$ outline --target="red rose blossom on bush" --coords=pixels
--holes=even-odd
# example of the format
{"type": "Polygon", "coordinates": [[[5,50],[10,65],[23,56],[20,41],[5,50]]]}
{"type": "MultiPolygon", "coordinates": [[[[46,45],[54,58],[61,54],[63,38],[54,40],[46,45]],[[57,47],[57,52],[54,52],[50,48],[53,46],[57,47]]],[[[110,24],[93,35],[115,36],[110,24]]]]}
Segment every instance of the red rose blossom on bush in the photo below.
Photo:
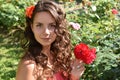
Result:
{"type": "Polygon", "coordinates": [[[87,64],[91,64],[95,59],[96,58],[96,54],[94,53],[96,53],[96,49],[94,48],[90,49],[86,44],[82,43],[81,43],[77,45],[76,45],[74,49],[74,54],[76,58],[81,60],[85,63],[87,64]]]}
{"type": "Polygon", "coordinates": [[[118,11],[116,9],[112,9],[112,14],[118,14],[118,11]]]}
{"type": "Polygon", "coordinates": [[[35,7],[36,6],[30,6],[26,8],[26,16],[30,18],[31,18],[33,11],[35,7]]]}

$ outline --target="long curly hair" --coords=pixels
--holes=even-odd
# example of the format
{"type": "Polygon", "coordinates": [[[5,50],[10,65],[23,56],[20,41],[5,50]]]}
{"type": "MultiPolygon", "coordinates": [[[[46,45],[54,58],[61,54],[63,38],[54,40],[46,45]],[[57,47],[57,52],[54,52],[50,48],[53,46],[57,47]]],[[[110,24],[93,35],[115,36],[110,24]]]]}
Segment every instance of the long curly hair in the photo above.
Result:
{"type": "Polygon", "coordinates": [[[71,56],[72,58],[71,51],[71,47],[70,34],[67,28],[66,14],[65,13],[61,7],[56,3],[52,1],[48,0],[40,0],[35,6],[34,10],[33,11],[32,17],[30,18],[26,16],[26,21],[25,36],[26,40],[27,38],[28,43],[26,44],[27,46],[27,52],[26,50],[24,57],[23,55],[22,59],[29,59],[35,61],[35,62],[37,65],[41,65],[44,68],[46,68],[47,64],[47,60],[48,60],[47,56],[46,56],[41,52],[42,48],[42,45],[41,44],[37,42],[31,29],[31,23],[33,22],[34,18],[35,14],[39,12],[45,11],[49,12],[53,17],[54,18],[57,25],[56,24],[55,32],[57,36],[55,40],[51,45],[50,51],[51,49],[51,55],[52,55],[54,59],[53,60],[53,65],[54,67],[53,72],[55,72],[61,70],[61,69],[69,73],[71,69],[70,65],[71,61],[71,56]]]}

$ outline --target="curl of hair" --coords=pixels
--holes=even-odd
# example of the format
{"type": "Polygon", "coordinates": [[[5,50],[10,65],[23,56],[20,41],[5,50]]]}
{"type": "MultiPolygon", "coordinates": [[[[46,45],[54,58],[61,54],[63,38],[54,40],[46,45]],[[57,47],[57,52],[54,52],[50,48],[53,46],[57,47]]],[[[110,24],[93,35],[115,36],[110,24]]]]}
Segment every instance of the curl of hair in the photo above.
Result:
{"type": "Polygon", "coordinates": [[[27,51],[23,57],[23,59],[31,59],[35,61],[37,65],[41,65],[43,68],[46,67],[47,61],[48,60],[46,56],[42,53],[41,54],[42,46],[42,45],[36,41],[32,31],[31,28],[31,23],[33,22],[35,14],[39,12],[46,11],[50,13],[53,17],[55,20],[57,25],[56,26],[55,32],[57,36],[55,41],[51,44],[51,53],[54,59],[53,61],[54,70],[57,71],[61,69],[66,70],[64,71],[70,72],[71,68],[70,69],[71,58],[72,54],[71,56],[71,48],[70,35],[68,30],[67,27],[66,15],[65,13],[59,5],[52,1],[48,0],[40,0],[42,1],[37,1],[39,2],[35,5],[35,9],[33,11],[32,17],[31,19],[27,17],[26,18],[26,26],[27,24],[25,31],[25,35],[26,39],[30,42],[29,43],[27,46],[27,51]]]}

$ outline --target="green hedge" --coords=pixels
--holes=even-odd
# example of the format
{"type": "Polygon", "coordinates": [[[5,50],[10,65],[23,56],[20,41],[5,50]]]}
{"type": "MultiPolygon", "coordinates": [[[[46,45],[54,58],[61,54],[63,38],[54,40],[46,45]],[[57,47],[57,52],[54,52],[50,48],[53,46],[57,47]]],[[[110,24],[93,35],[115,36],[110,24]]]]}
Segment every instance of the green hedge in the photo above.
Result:
{"type": "MultiPolygon", "coordinates": [[[[83,42],[87,44],[91,47],[95,47],[97,51],[96,56],[97,54],[97,57],[93,64],[89,65],[86,65],[86,70],[81,80],[119,80],[120,78],[120,31],[120,19],[119,15],[120,13],[116,15],[112,14],[112,9],[114,8],[119,11],[120,9],[119,4],[120,6],[120,1],[118,0],[93,0],[89,1],[85,0],[88,2],[85,2],[84,7],[81,3],[77,5],[75,1],[71,3],[72,2],[67,2],[61,5],[64,7],[67,14],[67,18],[69,22],[76,22],[80,24],[81,26],[80,30],[74,30],[73,28],[69,27],[70,30],[72,35],[72,40],[71,40],[73,45],[83,42]],[[90,3],[89,5],[87,4],[90,3]]],[[[25,25],[25,15],[24,13],[26,6],[34,4],[34,0],[24,1],[26,0],[0,0],[0,34],[0,80],[15,80],[16,69],[21,53],[23,53],[19,45],[20,45],[19,41],[21,36],[23,36],[22,32],[23,33],[25,25]]]]}
{"type": "Polygon", "coordinates": [[[91,1],[91,3],[93,4],[89,5],[87,3],[83,6],[81,8],[79,4],[77,7],[79,9],[74,9],[74,11],[71,10],[71,13],[69,9],[71,9],[71,8],[67,6],[75,6],[75,3],[68,3],[66,7],[67,13],[67,17],[70,22],[78,22],[81,26],[80,30],[75,30],[70,28],[72,36],[72,42],[74,45],[78,43],[83,42],[87,44],[92,47],[96,47],[97,51],[97,57],[95,61],[92,65],[88,65],[85,67],[87,67],[82,79],[80,80],[119,80],[120,78],[120,73],[119,75],[120,69],[120,31],[120,18],[119,16],[120,14],[112,14],[112,9],[115,8],[116,10],[120,10],[120,7],[118,6],[120,3],[119,1],[115,0],[102,0],[98,1],[91,1]]]}

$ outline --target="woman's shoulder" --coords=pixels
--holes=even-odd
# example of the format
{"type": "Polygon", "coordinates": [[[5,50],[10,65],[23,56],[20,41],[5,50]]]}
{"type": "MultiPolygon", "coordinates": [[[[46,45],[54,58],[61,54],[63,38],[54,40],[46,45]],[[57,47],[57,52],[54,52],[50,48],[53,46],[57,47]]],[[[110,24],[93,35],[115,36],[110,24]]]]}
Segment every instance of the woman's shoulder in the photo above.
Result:
{"type": "Polygon", "coordinates": [[[18,67],[22,67],[27,69],[31,68],[35,68],[35,64],[36,66],[35,61],[31,60],[24,60],[24,59],[20,61],[18,67]]]}
{"type": "Polygon", "coordinates": [[[31,60],[21,60],[18,66],[18,69],[16,74],[16,80],[20,80],[21,79],[21,80],[29,80],[30,79],[30,80],[32,79],[35,80],[33,74],[36,65],[35,62],[31,60]],[[23,77],[24,76],[24,77],[23,77]],[[24,79],[23,78],[24,78],[24,79]],[[29,79],[28,78],[29,78],[29,79]],[[31,79],[30,78],[31,78],[31,79]]]}
{"type": "Polygon", "coordinates": [[[18,65],[18,69],[22,69],[21,68],[29,70],[27,69],[34,69],[36,65],[36,64],[32,56],[29,52],[28,52],[24,54],[21,59],[18,65]]]}

